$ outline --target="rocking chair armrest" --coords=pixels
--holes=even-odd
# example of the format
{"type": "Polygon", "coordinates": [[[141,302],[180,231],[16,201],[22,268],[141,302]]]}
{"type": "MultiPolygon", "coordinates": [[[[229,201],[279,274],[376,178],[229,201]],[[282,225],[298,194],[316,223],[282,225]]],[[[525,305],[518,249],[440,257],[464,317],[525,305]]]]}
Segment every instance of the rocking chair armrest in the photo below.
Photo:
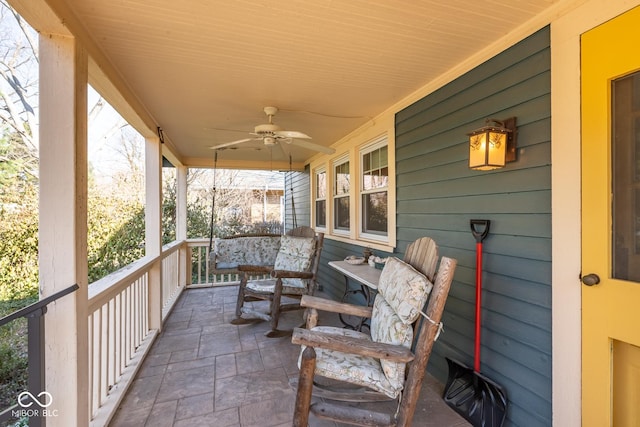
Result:
{"type": "Polygon", "coordinates": [[[377,342],[362,338],[351,337],[326,333],[299,328],[295,328],[292,337],[292,343],[316,348],[320,348],[382,359],[402,363],[406,363],[412,361],[415,357],[411,350],[403,346],[377,342]]]}
{"type": "Polygon", "coordinates": [[[262,274],[269,274],[273,270],[273,266],[268,266],[246,265],[238,265],[237,269],[241,272],[253,273],[262,274]]]}
{"type": "Polygon", "coordinates": [[[299,303],[303,307],[312,308],[328,312],[338,313],[360,317],[370,318],[372,314],[372,307],[345,303],[318,297],[308,295],[304,295],[299,303]]]}
{"type": "Polygon", "coordinates": [[[270,273],[272,278],[291,278],[310,279],[314,276],[312,272],[304,271],[277,270],[273,269],[270,273]]]}

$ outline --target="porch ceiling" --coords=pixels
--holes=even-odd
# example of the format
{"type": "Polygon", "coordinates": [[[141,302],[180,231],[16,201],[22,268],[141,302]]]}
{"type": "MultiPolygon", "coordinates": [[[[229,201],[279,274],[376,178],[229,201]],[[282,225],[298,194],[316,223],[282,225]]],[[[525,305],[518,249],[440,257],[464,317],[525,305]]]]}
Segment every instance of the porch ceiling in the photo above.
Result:
{"type": "MultiPolygon", "coordinates": [[[[47,0],[57,10],[69,10],[120,75],[139,102],[162,129],[182,162],[188,165],[212,163],[212,151],[207,147],[248,137],[254,126],[266,122],[263,106],[280,107],[273,121],[287,130],[297,130],[312,136],[312,142],[328,146],[369,121],[392,105],[561,0],[496,0],[404,1],[334,0],[246,0],[240,1],[204,0],[119,0],[47,0]]],[[[221,161],[263,162],[266,167],[289,158],[279,149],[268,150],[257,140],[220,152],[221,161]]],[[[304,164],[315,152],[289,145],[295,164],[304,164]]]]}

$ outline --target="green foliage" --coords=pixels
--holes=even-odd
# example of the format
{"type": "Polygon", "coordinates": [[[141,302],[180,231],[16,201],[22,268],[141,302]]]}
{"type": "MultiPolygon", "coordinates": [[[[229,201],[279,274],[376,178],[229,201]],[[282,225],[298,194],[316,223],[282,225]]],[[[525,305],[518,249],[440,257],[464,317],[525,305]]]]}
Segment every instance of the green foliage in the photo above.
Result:
{"type": "Polygon", "coordinates": [[[167,244],[177,239],[176,238],[176,182],[174,177],[169,178],[165,175],[163,186],[162,220],[162,245],[167,244]]]}
{"type": "MultiPolygon", "coordinates": [[[[209,236],[210,220],[210,212],[209,201],[199,197],[195,197],[187,203],[187,238],[200,238],[209,236]]],[[[162,216],[163,244],[170,243],[176,239],[176,187],[175,182],[165,182],[163,188],[163,214],[162,216]]]]}
{"type": "Polygon", "coordinates": [[[88,250],[89,284],[119,269],[144,256],[144,247],[145,225],[144,207],[138,201],[122,199],[97,195],[93,195],[88,202],[88,250]]]}
{"type": "Polygon", "coordinates": [[[196,201],[195,202],[189,203],[187,207],[187,238],[197,238],[206,237],[209,235],[210,221],[209,212],[205,209],[196,201]]]}
{"type": "Polygon", "coordinates": [[[9,198],[5,198],[6,202],[0,202],[0,215],[2,219],[0,223],[0,301],[38,296],[38,222],[37,203],[35,189],[31,188],[30,190],[22,194],[22,199],[18,201],[19,197],[14,197],[15,202],[9,198]]]}
{"type": "MultiPolygon", "coordinates": [[[[0,410],[15,404],[17,395],[27,388],[27,320],[22,318],[0,327],[0,410]]],[[[36,301],[35,297],[23,299],[22,300],[0,301],[0,318],[5,316],[36,301]]]]}

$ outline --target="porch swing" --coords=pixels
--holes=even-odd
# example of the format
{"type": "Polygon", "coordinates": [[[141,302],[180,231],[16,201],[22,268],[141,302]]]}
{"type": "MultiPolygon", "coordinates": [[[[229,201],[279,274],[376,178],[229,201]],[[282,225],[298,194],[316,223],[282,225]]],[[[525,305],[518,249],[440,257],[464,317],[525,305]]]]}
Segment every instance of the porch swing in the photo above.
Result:
{"type": "MultiPolygon", "coordinates": [[[[218,150],[215,150],[214,157],[213,182],[212,193],[212,200],[209,233],[209,261],[212,262],[215,260],[214,255],[214,232],[216,220],[215,215],[217,185],[217,172],[218,150]]],[[[312,235],[306,229],[311,227],[298,227],[297,222],[293,189],[292,183],[290,189],[291,198],[292,218],[292,229],[287,232],[288,235],[304,237],[312,235]]],[[[281,233],[257,232],[249,233],[237,233],[233,235],[219,237],[219,239],[233,239],[243,237],[281,237],[281,233]]],[[[289,155],[289,172],[292,172],[292,159],[289,155]]],[[[223,269],[229,268],[222,265],[223,269]]],[[[283,224],[283,230],[285,228],[283,224]]]]}
{"type": "Polygon", "coordinates": [[[280,234],[274,233],[239,233],[227,236],[214,237],[216,218],[215,212],[217,187],[217,172],[218,150],[215,150],[214,155],[212,198],[209,233],[209,245],[208,249],[210,270],[213,274],[239,274],[238,265],[253,265],[256,261],[258,265],[262,265],[274,256],[279,246],[280,234]]]}

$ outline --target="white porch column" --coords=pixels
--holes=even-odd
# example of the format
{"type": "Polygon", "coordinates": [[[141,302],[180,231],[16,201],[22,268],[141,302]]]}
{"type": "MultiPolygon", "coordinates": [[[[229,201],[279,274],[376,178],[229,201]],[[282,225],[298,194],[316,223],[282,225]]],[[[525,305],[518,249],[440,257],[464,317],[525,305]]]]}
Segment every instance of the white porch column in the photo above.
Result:
{"type": "MultiPolygon", "coordinates": [[[[162,250],[162,153],[159,138],[155,137],[146,139],[145,159],[146,195],[145,218],[145,256],[160,257],[162,250]]],[[[148,284],[149,288],[149,328],[161,331],[162,319],[162,263],[160,259],[153,266],[149,272],[148,284]]]]}
{"type": "Polygon", "coordinates": [[[177,179],[176,222],[176,240],[183,240],[187,238],[187,168],[184,166],[177,166],[177,179]]]}
{"type": "MultiPolygon", "coordinates": [[[[177,170],[176,213],[176,240],[182,241],[187,239],[187,169],[184,165],[176,166],[177,170]]],[[[179,286],[185,286],[190,283],[186,281],[191,279],[189,274],[191,267],[188,248],[184,247],[180,250],[178,263],[179,269],[178,278],[179,282],[179,286]]]]}
{"type": "Polygon", "coordinates": [[[40,295],[44,298],[77,283],[80,288],[74,293],[66,296],[49,306],[45,319],[46,389],[52,396],[52,405],[47,409],[57,414],[46,418],[47,426],[83,426],[89,423],[88,397],[87,226],[87,53],[73,38],[40,34],[40,169],[39,250],[40,295]]]}

